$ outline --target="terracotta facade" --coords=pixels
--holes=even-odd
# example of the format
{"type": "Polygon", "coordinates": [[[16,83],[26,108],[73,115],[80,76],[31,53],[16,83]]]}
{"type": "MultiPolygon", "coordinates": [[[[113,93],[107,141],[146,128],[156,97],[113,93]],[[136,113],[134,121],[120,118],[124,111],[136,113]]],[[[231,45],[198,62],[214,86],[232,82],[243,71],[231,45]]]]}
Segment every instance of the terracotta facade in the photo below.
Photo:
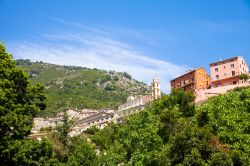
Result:
{"type": "Polygon", "coordinates": [[[196,68],[193,70],[188,72],[183,75],[176,78],[170,81],[171,85],[171,90],[179,88],[181,88],[186,91],[190,90],[194,90],[205,89],[209,88],[210,84],[210,76],[207,74],[205,69],[203,68],[196,68]]]}

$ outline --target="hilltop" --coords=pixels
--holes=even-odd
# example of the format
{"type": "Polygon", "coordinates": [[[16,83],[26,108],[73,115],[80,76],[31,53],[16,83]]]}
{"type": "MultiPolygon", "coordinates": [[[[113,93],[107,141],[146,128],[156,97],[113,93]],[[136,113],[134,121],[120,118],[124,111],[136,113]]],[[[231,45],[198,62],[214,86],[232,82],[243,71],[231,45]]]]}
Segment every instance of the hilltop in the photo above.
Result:
{"type": "Polygon", "coordinates": [[[144,95],[150,93],[150,87],[144,83],[136,80],[131,77],[132,76],[125,72],[120,72],[100,70],[96,68],[92,69],[84,67],[72,66],[65,66],[57,65],[41,62],[32,62],[29,60],[24,60],[16,60],[16,64],[27,72],[32,83],[41,83],[45,85],[45,92],[47,96],[47,107],[45,111],[41,112],[40,116],[52,116],[68,108],[77,109],[85,108],[98,109],[103,109],[108,108],[115,109],[119,105],[125,102],[127,97],[131,94],[136,95],[144,95]]]}

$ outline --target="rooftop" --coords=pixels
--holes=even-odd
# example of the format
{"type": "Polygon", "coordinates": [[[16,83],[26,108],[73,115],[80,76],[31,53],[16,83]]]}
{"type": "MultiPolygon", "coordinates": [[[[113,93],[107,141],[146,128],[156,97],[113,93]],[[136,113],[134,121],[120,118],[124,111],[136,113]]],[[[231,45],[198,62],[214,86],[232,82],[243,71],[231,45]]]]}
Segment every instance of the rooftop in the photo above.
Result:
{"type": "Polygon", "coordinates": [[[215,62],[208,64],[211,65],[212,65],[216,63],[220,63],[226,61],[238,58],[243,58],[243,56],[237,56],[235,57],[226,59],[215,62]]]}
{"type": "Polygon", "coordinates": [[[198,67],[192,70],[189,70],[185,73],[180,76],[177,77],[171,80],[170,81],[170,82],[182,77],[186,75],[191,73],[192,72],[199,69],[206,69],[202,67],[198,67]]]}

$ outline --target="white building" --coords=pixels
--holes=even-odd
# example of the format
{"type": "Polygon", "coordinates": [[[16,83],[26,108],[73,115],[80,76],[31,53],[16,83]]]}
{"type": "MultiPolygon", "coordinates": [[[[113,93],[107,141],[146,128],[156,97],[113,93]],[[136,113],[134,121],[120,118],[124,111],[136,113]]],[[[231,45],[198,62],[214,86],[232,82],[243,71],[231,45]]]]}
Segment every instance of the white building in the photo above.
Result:
{"type": "Polygon", "coordinates": [[[35,118],[33,119],[34,123],[34,126],[32,130],[30,131],[33,133],[37,133],[39,132],[41,128],[56,127],[56,125],[62,124],[62,122],[63,118],[61,117],[57,117],[59,118],[35,118]]]}
{"type": "MultiPolygon", "coordinates": [[[[63,118],[63,114],[61,111],[56,117],[52,118],[35,118],[33,119],[34,123],[34,126],[32,130],[32,133],[37,133],[39,132],[41,128],[46,128],[51,127],[53,128],[60,124],[62,124],[63,118]]],[[[86,109],[80,110],[79,111],[70,109],[66,111],[67,115],[68,115],[69,119],[75,119],[77,121],[84,119],[90,116],[97,114],[100,111],[90,109],[86,109]]]]}
{"type": "Polygon", "coordinates": [[[115,115],[113,110],[103,110],[98,113],[88,117],[80,120],[78,121],[78,125],[77,125],[79,129],[80,132],[81,130],[81,132],[93,126],[97,126],[96,127],[101,129],[105,127],[107,124],[108,123],[114,121],[114,117],[115,115]]]}

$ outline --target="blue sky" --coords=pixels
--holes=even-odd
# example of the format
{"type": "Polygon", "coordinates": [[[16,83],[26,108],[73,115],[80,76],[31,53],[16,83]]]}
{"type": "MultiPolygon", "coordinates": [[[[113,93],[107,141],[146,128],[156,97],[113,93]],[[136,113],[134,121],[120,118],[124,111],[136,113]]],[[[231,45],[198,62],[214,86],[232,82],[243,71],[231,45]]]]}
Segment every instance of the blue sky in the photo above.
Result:
{"type": "Polygon", "coordinates": [[[125,71],[129,73],[135,78],[146,83],[150,83],[152,77],[159,77],[162,87],[165,92],[169,92],[169,80],[185,72],[185,70],[200,66],[204,67],[208,70],[208,64],[215,61],[235,56],[244,56],[249,65],[250,62],[250,0],[22,0],[0,0],[0,18],[1,22],[0,31],[0,40],[4,41],[9,52],[11,52],[14,58],[27,58],[34,61],[39,60],[51,63],[67,65],[78,65],[93,68],[95,67],[108,70],[125,71]]]}

